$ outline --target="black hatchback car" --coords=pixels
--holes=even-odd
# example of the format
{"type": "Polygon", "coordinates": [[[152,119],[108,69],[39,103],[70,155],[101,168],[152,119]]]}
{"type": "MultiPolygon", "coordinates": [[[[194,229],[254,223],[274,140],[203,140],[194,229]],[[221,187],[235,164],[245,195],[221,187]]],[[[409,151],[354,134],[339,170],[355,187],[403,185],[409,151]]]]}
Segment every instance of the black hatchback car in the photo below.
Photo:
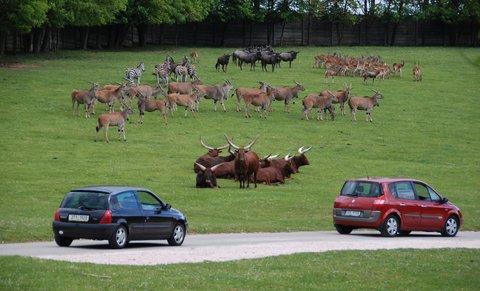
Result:
{"type": "Polygon", "coordinates": [[[143,188],[119,186],[91,186],[70,191],[64,198],[60,206],[56,211],[52,225],[55,240],[58,245],[64,247],[70,246],[73,240],[78,239],[108,240],[111,248],[123,248],[132,240],[157,240],[166,239],[171,246],[181,246],[185,238],[188,224],[185,215],[164,202],[150,190],[143,188]]]}

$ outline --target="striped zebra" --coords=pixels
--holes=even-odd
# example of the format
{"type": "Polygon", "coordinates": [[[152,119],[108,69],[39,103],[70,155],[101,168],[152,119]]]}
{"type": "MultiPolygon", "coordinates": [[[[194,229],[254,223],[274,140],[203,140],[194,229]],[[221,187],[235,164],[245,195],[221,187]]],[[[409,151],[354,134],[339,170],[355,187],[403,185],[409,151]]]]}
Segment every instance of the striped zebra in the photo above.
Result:
{"type": "Polygon", "coordinates": [[[184,56],[184,60],[182,65],[185,67],[186,67],[188,76],[190,77],[191,81],[197,80],[198,78],[196,75],[196,69],[195,65],[192,65],[189,61],[187,56],[184,56]]]}
{"type": "Polygon", "coordinates": [[[126,77],[125,77],[129,82],[134,83],[134,79],[137,79],[137,85],[141,84],[140,83],[141,76],[143,71],[145,71],[145,67],[143,62],[136,67],[138,68],[130,68],[126,69],[126,77]]]}
{"type": "Polygon", "coordinates": [[[155,65],[154,73],[152,73],[156,76],[157,82],[157,86],[160,86],[160,80],[166,86],[168,86],[168,77],[170,65],[170,63],[166,61],[167,62],[165,62],[161,64],[155,65]]]}

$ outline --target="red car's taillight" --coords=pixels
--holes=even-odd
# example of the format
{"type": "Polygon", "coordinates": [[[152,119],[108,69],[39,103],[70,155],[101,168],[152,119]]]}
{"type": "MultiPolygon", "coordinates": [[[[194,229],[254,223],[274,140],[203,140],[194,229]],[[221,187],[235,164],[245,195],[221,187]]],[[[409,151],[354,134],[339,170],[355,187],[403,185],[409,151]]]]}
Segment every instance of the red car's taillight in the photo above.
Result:
{"type": "Polygon", "coordinates": [[[54,220],[56,221],[60,221],[59,209],[57,209],[54,215],[54,220]]]}
{"type": "Polygon", "coordinates": [[[104,214],[99,222],[101,224],[108,224],[112,223],[112,215],[110,210],[106,210],[104,214]]]}

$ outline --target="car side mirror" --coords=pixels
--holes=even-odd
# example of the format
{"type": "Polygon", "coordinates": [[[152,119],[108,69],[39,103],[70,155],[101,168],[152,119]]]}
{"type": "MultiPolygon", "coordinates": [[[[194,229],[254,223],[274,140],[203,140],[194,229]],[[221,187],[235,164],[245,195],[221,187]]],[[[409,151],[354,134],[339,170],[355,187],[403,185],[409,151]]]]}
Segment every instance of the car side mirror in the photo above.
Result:
{"type": "Polygon", "coordinates": [[[167,210],[171,209],[171,205],[167,203],[167,204],[164,205],[163,209],[167,210]]]}
{"type": "Polygon", "coordinates": [[[449,201],[448,198],[444,197],[443,199],[442,197],[441,203],[443,204],[448,202],[449,201]]]}

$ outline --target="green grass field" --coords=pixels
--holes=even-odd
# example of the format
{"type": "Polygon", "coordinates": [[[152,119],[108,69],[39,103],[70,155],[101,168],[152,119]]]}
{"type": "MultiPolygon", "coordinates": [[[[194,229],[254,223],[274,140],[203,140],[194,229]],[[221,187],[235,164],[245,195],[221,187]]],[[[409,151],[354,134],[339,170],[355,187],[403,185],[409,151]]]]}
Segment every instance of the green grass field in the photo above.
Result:
{"type": "Polygon", "coordinates": [[[480,283],[478,272],[480,266],[479,251],[462,249],[419,250],[403,249],[405,250],[345,251],[309,254],[299,254],[259,259],[217,263],[213,262],[198,264],[182,264],[162,266],[112,266],[61,262],[28,258],[12,257],[0,257],[0,290],[65,290],[66,285],[71,290],[224,290],[341,290],[345,289],[356,290],[477,290],[480,283]]]}
{"type": "MultiPolygon", "coordinates": [[[[464,230],[480,230],[480,218],[478,191],[480,184],[480,156],[477,149],[480,142],[479,109],[480,70],[477,62],[480,50],[471,48],[300,47],[298,57],[290,70],[285,62],[275,73],[269,72],[242,70],[230,63],[227,74],[214,71],[217,56],[234,51],[223,48],[199,48],[200,62],[196,64],[199,76],[205,84],[221,83],[227,78],[236,86],[257,86],[257,81],[262,80],[274,85],[293,85],[293,80],[303,83],[306,89],[288,113],[283,112],[283,104],[276,102],[266,121],[257,116],[246,119],[243,112],[236,112],[234,98],[227,99],[227,112],[213,112],[213,101],[203,99],[197,116],[184,118],[182,108],[164,127],[159,112],[146,114],[144,124],[137,124],[138,110],[131,120],[135,122],[126,126],[127,142],[118,141],[116,128],[110,131],[110,143],[94,142],[96,117],[88,119],[72,115],[70,93],[73,88],[89,88],[87,81],[106,83],[122,82],[125,68],[145,62],[147,68],[141,83],[154,85],[153,66],[171,55],[177,60],[189,52],[191,48],[161,48],[142,51],[63,51],[53,54],[2,57],[0,63],[14,65],[0,67],[0,132],[2,136],[0,147],[2,166],[0,172],[0,242],[52,240],[51,225],[54,212],[66,192],[75,187],[102,184],[136,185],[149,188],[188,216],[191,233],[309,230],[333,230],[331,215],[333,201],[345,179],[364,176],[392,176],[415,177],[426,181],[461,208],[465,218],[464,230]],[[260,155],[293,153],[301,146],[314,146],[307,155],[311,163],[283,185],[277,186],[260,185],[257,189],[240,190],[237,182],[220,180],[220,189],[196,189],[192,162],[207,151],[198,143],[201,135],[209,145],[218,146],[226,144],[224,134],[229,135],[238,145],[245,145],[258,134],[259,138],[253,149],[260,155]],[[374,111],[374,123],[365,123],[363,111],[358,116],[359,122],[352,122],[349,115],[339,117],[334,121],[302,120],[301,97],[325,89],[342,89],[345,83],[352,83],[354,96],[372,95],[372,90],[380,90],[385,97],[374,111]],[[404,76],[364,84],[362,78],[338,77],[334,83],[324,81],[322,70],[312,68],[314,55],[334,52],[354,56],[379,55],[389,64],[406,60],[404,76]],[[423,82],[412,82],[411,69],[415,61],[420,61],[423,72],[423,82]]],[[[97,106],[97,114],[103,111],[103,106],[97,106]]]]}

